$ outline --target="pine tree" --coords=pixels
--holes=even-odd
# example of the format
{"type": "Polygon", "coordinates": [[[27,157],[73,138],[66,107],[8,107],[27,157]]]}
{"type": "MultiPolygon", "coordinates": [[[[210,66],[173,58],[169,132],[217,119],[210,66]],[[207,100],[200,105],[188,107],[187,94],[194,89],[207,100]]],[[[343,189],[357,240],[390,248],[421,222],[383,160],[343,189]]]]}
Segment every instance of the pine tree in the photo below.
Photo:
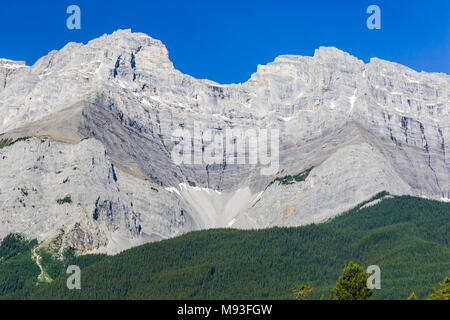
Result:
{"type": "Polygon", "coordinates": [[[450,300],[450,278],[448,277],[447,276],[441,284],[440,282],[440,286],[443,288],[439,290],[436,290],[434,287],[433,289],[433,293],[426,299],[429,300],[450,300]]]}
{"type": "Polygon", "coordinates": [[[408,300],[417,300],[417,298],[414,292],[412,292],[410,296],[409,295],[408,300]]]}
{"type": "Polygon", "coordinates": [[[313,289],[313,287],[308,285],[301,284],[296,287],[297,288],[292,289],[294,296],[296,300],[305,300],[309,295],[313,289]]]}
{"type": "Polygon", "coordinates": [[[365,300],[369,299],[373,292],[367,287],[367,282],[368,276],[363,268],[357,264],[350,262],[348,266],[344,268],[343,272],[338,281],[332,293],[331,298],[333,300],[365,300]]]}

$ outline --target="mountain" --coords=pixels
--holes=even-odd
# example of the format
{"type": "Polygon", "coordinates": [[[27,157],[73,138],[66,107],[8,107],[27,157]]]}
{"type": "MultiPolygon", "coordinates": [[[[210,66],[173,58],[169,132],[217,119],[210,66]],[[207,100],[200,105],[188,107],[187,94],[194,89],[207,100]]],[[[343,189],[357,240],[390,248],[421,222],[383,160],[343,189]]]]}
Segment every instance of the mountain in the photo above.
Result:
{"type": "Polygon", "coordinates": [[[72,43],[41,58],[32,66],[8,60],[0,60],[0,145],[0,238],[17,231],[52,246],[71,247],[82,251],[114,253],[143,243],[170,238],[194,230],[229,227],[241,229],[266,228],[276,226],[297,226],[326,221],[385,190],[394,195],[411,195],[446,201],[450,199],[450,96],[450,76],[445,74],[417,72],[398,64],[374,58],[367,64],[336,48],[320,47],[312,57],[280,56],[266,66],[260,66],[247,82],[236,84],[219,84],[210,80],[196,79],[175,69],[163,44],[147,35],[126,30],[119,30],[84,44],[72,43]],[[221,139],[229,129],[261,133],[261,129],[279,130],[279,147],[270,144],[271,162],[249,164],[255,145],[249,142],[241,165],[230,161],[230,151],[216,154],[216,163],[182,164],[175,162],[173,151],[181,142],[173,135],[181,130],[192,133],[193,156],[204,156],[213,138],[221,139]]]}
{"type": "Polygon", "coordinates": [[[372,199],[325,223],[298,227],[251,230],[216,229],[193,232],[171,239],[132,248],[114,256],[86,255],[74,258],[66,253],[64,261],[48,259],[45,251],[39,252],[42,269],[56,280],[49,284],[40,282],[36,287],[39,270],[30,258],[30,251],[26,242],[15,246],[2,243],[0,247],[0,257],[6,257],[6,261],[0,261],[0,299],[229,299],[293,299],[292,288],[300,284],[307,284],[314,287],[311,298],[318,299],[323,294],[327,300],[344,267],[352,260],[365,268],[371,265],[379,265],[381,272],[381,290],[374,290],[373,299],[406,299],[412,291],[421,299],[427,297],[435,286],[447,276],[450,266],[450,255],[448,231],[450,226],[450,204],[406,196],[392,196],[381,192],[372,199]],[[71,263],[81,267],[81,290],[67,290],[66,281],[68,276],[65,271],[71,263]],[[24,246],[25,250],[9,249],[24,246]],[[11,272],[11,265],[15,266],[15,272],[11,272]]]}

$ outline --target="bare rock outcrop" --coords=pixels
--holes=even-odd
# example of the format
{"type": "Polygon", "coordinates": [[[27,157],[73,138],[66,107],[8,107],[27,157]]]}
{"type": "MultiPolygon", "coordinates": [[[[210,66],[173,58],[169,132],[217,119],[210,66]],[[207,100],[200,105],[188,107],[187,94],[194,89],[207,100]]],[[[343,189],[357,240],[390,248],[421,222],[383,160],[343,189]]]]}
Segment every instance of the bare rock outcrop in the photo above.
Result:
{"type": "MultiPolygon", "coordinates": [[[[333,47],[321,47],[311,56],[280,56],[271,63],[259,67],[247,82],[236,84],[219,84],[213,81],[196,79],[175,69],[163,43],[144,34],[120,30],[83,44],[70,43],[60,50],[51,52],[31,66],[8,60],[0,60],[0,132],[3,138],[15,139],[30,137],[0,149],[0,238],[11,232],[21,232],[41,240],[58,239],[62,245],[89,251],[115,252],[142,243],[172,237],[188,231],[216,227],[261,228],[279,225],[292,226],[324,221],[385,190],[395,194],[409,194],[443,200],[450,199],[450,76],[445,74],[418,72],[398,64],[373,58],[368,64],[333,47]],[[280,133],[279,168],[273,175],[261,175],[261,165],[227,163],[225,153],[223,164],[177,165],[170,157],[174,147],[173,132],[179,128],[194,132],[194,123],[202,123],[202,131],[210,129],[215,137],[230,128],[255,129],[278,129],[280,133]],[[280,183],[284,177],[298,175],[309,169],[307,177],[291,183],[280,183]]],[[[208,142],[201,141],[203,151],[208,142]]]]}

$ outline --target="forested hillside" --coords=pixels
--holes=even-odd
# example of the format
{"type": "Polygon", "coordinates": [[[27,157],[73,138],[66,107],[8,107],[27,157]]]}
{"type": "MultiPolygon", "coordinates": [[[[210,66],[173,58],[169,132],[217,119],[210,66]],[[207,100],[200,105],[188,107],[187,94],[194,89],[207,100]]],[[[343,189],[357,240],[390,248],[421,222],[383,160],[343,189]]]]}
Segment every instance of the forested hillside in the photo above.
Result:
{"type": "MultiPolygon", "coordinates": [[[[311,297],[317,299],[323,294],[327,299],[344,266],[351,260],[365,267],[377,264],[381,269],[381,289],[374,292],[373,299],[406,299],[412,291],[420,299],[431,293],[431,289],[450,273],[449,229],[450,225],[450,204],[406,196],[385,198],[380,202],[363,208],[363,204],[326,223],[293,228],[276,228],[254,231],[219,229],[194,232],[175,238],[130,249],[115,256],[102,257],[82,269],[81,290],[67,290],[66,285],[67,275],[61,273],[60,278],[50,284],[42,284],[31,291],[25,291],[23,297],[35,299],[49,298],[66,299],[293,299],[292,288],[301,283],[314,286],[311,297]]],[[[1,271],[6,268],[3,261],[0,265],[1,271]]],[[[376,198],[387,196],[383,193],[376,198]]]]}

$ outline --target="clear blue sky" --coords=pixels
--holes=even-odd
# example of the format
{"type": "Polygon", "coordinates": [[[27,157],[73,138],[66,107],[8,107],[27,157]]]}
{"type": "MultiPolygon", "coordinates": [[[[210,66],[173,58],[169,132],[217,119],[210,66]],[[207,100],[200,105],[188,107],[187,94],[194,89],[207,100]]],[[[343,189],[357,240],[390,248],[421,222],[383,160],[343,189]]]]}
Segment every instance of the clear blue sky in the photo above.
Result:
{"type": "Polygon", "coordinates": [[[338,0],[334,1],[314,0],[303,1],[299,0],[252,1],[248,0],[198,0],[180,1],[128,0],[124,1],[108,0],[53,0],[29,1],[3,0],[0,7],[0,57],[16,60],[24,60],[30,65],[53,49],[60,49],[69,41],[84,43],[105,33],[110,33],[119,28],[130,28],[134,31],[144,32],[153,37],[162,40],[169,50],[170,57],[176,67],[183,72],[199,78],[206,78],[223,83],[245,82],[256,69],[257,64],[265,64],[282,54],[312,55],[318,46],[335,46],[367,62],[372,57],[377,57],[406,65],[418,71],[443,72],[450,74],[450,0],[407,1],[401,0],[338,0]],[[66,25],[66,7],[72,3],[81,7],[81,30],[67,30],[66,25]],[[366,7],[376,3],[381,9],[381,30],[369,30],[366,26],[366,7]]]}

